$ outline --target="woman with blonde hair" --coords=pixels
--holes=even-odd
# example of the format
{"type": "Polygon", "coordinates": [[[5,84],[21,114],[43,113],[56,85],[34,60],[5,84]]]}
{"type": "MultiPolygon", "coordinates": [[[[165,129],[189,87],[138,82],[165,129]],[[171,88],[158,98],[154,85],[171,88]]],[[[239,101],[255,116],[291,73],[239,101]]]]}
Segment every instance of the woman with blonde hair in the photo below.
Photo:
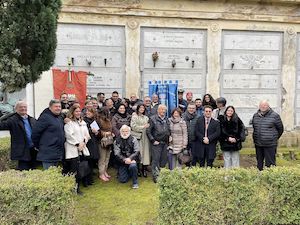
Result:
{"type": "Polygon", "coordinates": [[[67,115],[65,122],[64,128],[66,141],[65,142],[65,157],[64,168],[63,170],[65,174],[71,173],[75,175],[77,186],[77,193],[82,194],[79,189],[79,185],[80,179],[78,174],[79,170],[80,157],[86,156],[90,155],[89,151],[86,145],[90,138],[90,137],[86,122],[82,119],[81,115],[81,111],[80,106],[76,105],[71,107],[67,115]]]}

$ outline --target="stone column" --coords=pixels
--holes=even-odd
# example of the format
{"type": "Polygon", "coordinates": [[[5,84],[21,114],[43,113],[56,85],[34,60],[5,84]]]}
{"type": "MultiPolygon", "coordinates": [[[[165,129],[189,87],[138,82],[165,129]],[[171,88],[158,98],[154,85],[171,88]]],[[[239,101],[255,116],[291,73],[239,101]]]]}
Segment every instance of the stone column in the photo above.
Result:
{"type": "Polygon", "coordinates": [[[296,33],[293,28],[288,28],[284,33],[283,53],[282,66],[282,85],[281,90],[282,96],[282,102],[281,100],[282,109],[281,114],[285,129],[288,131],[292,130],[294,128],[295,120],[295,105],[296,73],[297,49],[297,37],[296,33]]]}
{"type": "Polygon", "coordinates": [[[207,72],[206,93],[212,94],[211,95],[215,98],[216,98],[220,96],[220,86],[221,58],[221,51],[222,35],[222,31],[217,23],[213,23],[209,28],[207,32],[207,72]]]}
{"type": "Polygon", "coordinates": [[[136,20],[132,19],[129,19],[125,27],[126,52],[126,64],[125,69],[126,73],[125,96],[129,98],[131,93],[135,93],[136,94],[140,97],[139,95],[141,83],[140,71],[139,67],[139,63],[140,41],[140,28],[139,24],[136,20]]]}

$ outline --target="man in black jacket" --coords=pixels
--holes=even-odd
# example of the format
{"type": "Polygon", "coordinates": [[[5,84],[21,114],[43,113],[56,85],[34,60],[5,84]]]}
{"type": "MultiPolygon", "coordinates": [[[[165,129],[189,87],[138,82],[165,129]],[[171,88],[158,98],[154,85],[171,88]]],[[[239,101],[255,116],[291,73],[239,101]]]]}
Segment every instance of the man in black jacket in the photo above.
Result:
{"type": "Polygon", "coordinates": [[[115,142],[114,143],[114,152],[116,156],[116,158],[120,161],[120,165],[118,169],[118,178],[121,183],[125,183],[128,182],[129,178],[132,178],[133,182],[133,189],[135,189],[139,188],[138,183],[138,171],[137,162],[139,158],[139,154],[140,150],[139,148],[139,144],[136,138],[131,135],[130,132],[131,130],[129,126],[125,125],[123,125],[120,129],[120,136],[116,138],[115,142]]]}
{"type": "Polygon", "coordinates": [[[32,139],[35,146],[39,150],[37,156],[37,160],[42,162],[44,170],[52,166],[57,166],[60,161],[62,160],[64,152],[64,141],[65,143],[64,126],[63,118],[61,115],[61,104],[59,100],[54,99],[49,102],[49,108],[46,108],[41,114],[36,124],[33,128],[32,135],[32,139]]]}
{"type": "Polygon", "coordinates": [[[278,140],[281,136],[284,130],[282,121],[279,115],[271,109],[267,101],[261,101],[259,105],[259,109],[257,113],[255,113],[252,120],[253,129],[253,138],[256,150],[257,166],[258,170],[263,170],[264,160],[267,167],[274,166],[276,165],[276,155],[278,140]]]}
{"type": "Polygon", "coordinates": [[[161,167],[165,167],[167,163],[168,159],[167,154],[167,149],[169,141],[170,133],[170,126],[169,121],[166,115],[166,111],[167,109],[165,105],[159,105],[157,111],[157,115],[152,116],[149,121],[150,121],[150,125],[147,129],[146,132],[149,139],[152,144],[151,148],[152,150],[152,160],[151,164],[153,177],[153,180],[156,184],[159,173],[161,167]]]}
{"type": "Polygon", "coordinates": [[[193,164],[196,165],[196,163],[199,159],[200,168],[205,166],[205,162],[207,163],[207,167],[212,167],[213,165],[214,160],[216,156],[216,145],[221,133],[220,129],[220,125],[218,121],[212,118],[212,107],[208,105],[207,105],[205,106],[204,107],[204,116],[200,117],[197,121],[195,129],[195,134],[196,138],[195,149],[196,149],[193,158],[193,164]],[[197,160],[194,159],[196,157],[197,160]]]}
{"type": "Polygon", "coordinates": [[[36,165],[35,166],[36,158],[36,152],[31,138],[32,128],[37,121],[32,117],[27,114],[27,105],[25,101],[20,101],[16,103],[15,108],[16,113],[15,113],[10,117],[6,120],[0,122],[0,130],[9,130],[11,138],[11,160],[18,160],[18,165],[17,170],[25,170],[34,169],[36,165]]]}
{"type": "MultiPolygon", "coordinates": [[[[188,133],[188,150],[191,151],[192,155],[196,155],[195,148],[195,139],[196,141],[195,131],[196,123],[199,117],[196,112],[196,104],[192,102],[188,104],[187,109],[183,114],[182,118],[186,121],[188,133]]],[[[197,161],[197,157],[193,158],[192,156],[192,165],[195,166],[197,161]]]]}

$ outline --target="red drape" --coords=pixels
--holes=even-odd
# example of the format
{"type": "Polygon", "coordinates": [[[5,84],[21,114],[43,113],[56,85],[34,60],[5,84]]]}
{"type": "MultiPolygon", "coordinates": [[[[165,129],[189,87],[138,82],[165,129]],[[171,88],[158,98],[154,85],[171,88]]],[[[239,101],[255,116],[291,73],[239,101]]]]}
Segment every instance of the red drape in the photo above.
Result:
{"type": "Polygon", "coordinates": [[[84,107],[85,100],[86,98],[86,94],[87,72],[79,71],[80,72],[70,71],[62,71],[59,69],[52,69],[53,74],[53,78],[54,98],[59,99],[61,94],[64,92],[68,94],[68,96],[74,96],[78,102],[79,102],[81,107],[84,107]]]}

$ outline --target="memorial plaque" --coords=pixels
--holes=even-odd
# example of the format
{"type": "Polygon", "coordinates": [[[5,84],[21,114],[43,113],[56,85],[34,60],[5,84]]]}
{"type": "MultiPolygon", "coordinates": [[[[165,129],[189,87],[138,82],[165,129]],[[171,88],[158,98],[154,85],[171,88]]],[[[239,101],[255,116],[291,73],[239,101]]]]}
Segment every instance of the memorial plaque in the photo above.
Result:
{"type": "Polygon", "coordinates": [[[178,81],[178,87],[193,92],[195,97],[202,97],[205,91],[206,77],[206,31],[201,30],[189,29],[152,28],[142,28],[141,33],[141,56],[142,86],[141,91],[143,95],[148,95],[148,81],[158,81],[167,80],[178,81]],[[154,63],[152,56],[156,51],[158,54],[158,59],[154,63]]]}
{"type": "Polygon", "coordinates": [[[229,88],[248,89],[246,88],[253,89],[273,89],[278,88],[278,83],[279,83],[277,75],[264,75],[264,76],[253,74],[243,74],[239,75],[235,74],[224,74],[223,83],[223,88],[229,88]]]}
{"type": "Polygon", "coordinates": [[[257,70],[276,70],[280,69],[279,66],[281,65],[280,60],[280,56],[278,55],[267,55],[264,53],[259,54],[237,53],[233,53],[229,55],[224,55],[223,66],[223,68],[229,70],[233,69],[250,70],[256,69],[257,70]]]}
{"type": "Polygon", "coordinates": [[[125,35],[123,27],[111,26],[88,25],[70,24],[59,24],[58,26],[57,35],[58,41],[54,68],[68,69],[68,62],[72,62],[70,69],[77,71],[87,71],[92,76],[88,76],[87,85],[87,90],[88,94],[96,95],[99,92],[103,92],[110,95],[113,90],[117,90],[122,94],[124,94],[125,74],[125,35]]]}
{"type": "Polygon", "coordinates": [[[272,50],[279,51],[281,47],[281,35],[277,33],[270,34],[272,33],[266,34],[260,33],[260,34],[252,32],[241,32],[238,34],[230,34],[224,35],[224,49],[237,50],[257,50],[261,51],[265,50],[269,51],[272,50]]]}
{"type": "Polygon", "coordinates": [[[221,82],[221,95],[227,99],[228,104],[235,106],[239,109],[239,115],[246,125],[258,107],[259,102],[262,100],[268,100],[272,108],[273,108],[280,112],[281,91],[279,91],[281,86],[281,79],[280,79],[282,64],[282,33],[278,32],[235,31],[223,31],[221,82]]]}
{"type": "Polygon", "coordinates": [[[173,29],[168,29],[160,30],[158,27],[157,30],[153,29],[148,30],[145,30],[144,35],[144,47],[147,48],[174,48],[176,45],[176,48],[193,48],[191,49],[198,48],[200,49],[204,48],[204,38],[205,34],[204,31],[198,30],[199,31],[195,30],[173,29]]]}

